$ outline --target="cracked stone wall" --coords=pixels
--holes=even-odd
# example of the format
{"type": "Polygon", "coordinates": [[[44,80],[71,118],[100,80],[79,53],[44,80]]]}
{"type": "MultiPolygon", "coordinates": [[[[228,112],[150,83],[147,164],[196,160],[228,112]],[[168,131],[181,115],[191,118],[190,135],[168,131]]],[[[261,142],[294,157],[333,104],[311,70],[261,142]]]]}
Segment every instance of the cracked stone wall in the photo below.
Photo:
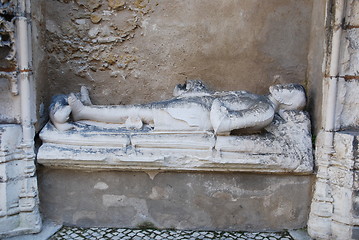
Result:
{"type": "Polygon", "coordinates": [[[46,1],[32,1],[37,7],[33,14],[37,35],[35,39],[40,49],[35,49],[35,55],[39,64],[37,80],[41,85],[38,89],[40,115],[48,105],[52,95],[79,90],[80,84],[89,87],[95,104],[126,104],[156,101],[170,97],[174,86],[188,79],[203,79],[210,87],[221,90],[243,89],[263,94],[267,92],[268,86],[278,83],[295,82],[307,85],[306,73],[313,1],[277,0],[262,1],[258,0],[225,1],[155,0],[50,0],[46,1]]]}

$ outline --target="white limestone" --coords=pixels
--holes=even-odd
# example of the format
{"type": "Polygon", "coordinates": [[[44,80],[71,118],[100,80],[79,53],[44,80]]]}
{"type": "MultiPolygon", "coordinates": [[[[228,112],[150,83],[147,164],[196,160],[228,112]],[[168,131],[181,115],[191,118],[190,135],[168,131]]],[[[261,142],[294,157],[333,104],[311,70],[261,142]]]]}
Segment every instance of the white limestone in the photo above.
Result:
{"type": "MultiPolygon", "coordinates": [[[[358,208],[358,195],[352,190],[357,188],[357,157],[358,137],[358,133],[354,131],[343,131],[341,132],[336,132],[334,136],[334,143],[335,157],[328,159],[327,178],[323,184],[316,184],[316,193],[313,200],[309,224],[309,231],[310,235],[318,239],[356,239],[354,236],[353,226],[359,225],[358,208]],[[326,198],[325,203],[323,200],[326,198]]],[[[319,137],[318,144],[324,138],[323,132],[319,137]]],[[[322,178],[323,173],[319,171],[318,176],[322,178]]],[[[318,157],[323,154],[317,153],[318,157]]]]}
{"type": "Polygon", "coordinates": [[[73,94],[56,96],[50,108],[50,118],[55,127],[60,130],[67,130],[73,128],[69,122],[70,114],[73,121],[86,120],[116,124],[120,124],[129,129],[142,129],[143,126],[148,126],[156,131],[204,131],[213,130],[218,135],[229,135],[230,131],[234,130],[243,132],[254,131],[262,129],[271,123],[274,117],[275,112],[281,110],[300,110],[304,108],[306,100],[305,95],[304,88],[297,84],[279,85],[271,86],[269,96],[262,96],[243,91],[215,92],[208,90],[200,80],[189,80],[185,85],[177,85],[174,91],[174,98],[168,100],[146,104],[134,105],[126,105],[106,106],[92,105],[84,86],[81,90],[81,94],[77,96],[73,94]]]}
{"type": "Polygon", "coordinates": [[[21,233],[32,233],[40,231],[41,227],[41,221],[38,209],[37,183],[35,175],[35,168],[33,160],[27,151],[27,148],[22,146],[22,130],[20,125],[14,124],[0,124],[0,237],[5,236],[9,236],[21,233]]]}
{"type": "Polygon", "coordinates": [[[286,172],[311,173],[313,166],[310,121],[306,113],[300,111],[305,104],[305,93],[301,86],[292,84],[284,86],[278,85],[270,88],[271,96],[260,96],[243,91],[233,92],[211,92],[199,81],[190,81],[185,85],[178,85],[174,91],[175,98],[167,101],[140,105],[120,106],[92,106],[87,93],[83,88],[80,95],[60,96],[55,98],[51,108],[51,120],[40,133],[43,143],[38,153],[38,162],[48,166],[72,168],[98,169],[153,170],[202,170],[230,171],[271,172],[286,172]],[[278,109],[280,114],[274,114],[278,109]]]}
{"type": "Polygon", "coordinates": [[[324,129],[318,135],[316,143],[316,155],[317,176],[308,224],[308,232],[313,239],[359,239],[358,217],[357,170],[358,126],[359,122],[358,99],[357,95],[359,87],[358,82],[358,33],[357,29],[359,5],[357,1],[334,1],[335,7],[334,14],[326,16],[331,24],[327,33],[331,40],[327,49],[332,49],[326,56],[325,62],[329,63],[326,70],[328,74],[323,82],[323,108],[324,129]],[[329,87],[335,85],[334,89],[329,87]]]}
{"type": "Polygon", "coordinates": [[[0,72],[0,147],[0,238],[22,234],[39,232],[42,225],[38,205],[37,181],[35,171],[34,137],[35,133],[33,125],[35,121],[35,111],[34,86],[31,75],[30,63],[31,61],[31,44],[29,40],[29,24],[28,19],[30,7],[28,1],[18,0],[19,1],[1,1],[0,6],[0,28],[1,32],[0,45],[1,51],[6,53],[8,48],[8,56],[3,56],[2,63],[2,68],[0,72]]]}

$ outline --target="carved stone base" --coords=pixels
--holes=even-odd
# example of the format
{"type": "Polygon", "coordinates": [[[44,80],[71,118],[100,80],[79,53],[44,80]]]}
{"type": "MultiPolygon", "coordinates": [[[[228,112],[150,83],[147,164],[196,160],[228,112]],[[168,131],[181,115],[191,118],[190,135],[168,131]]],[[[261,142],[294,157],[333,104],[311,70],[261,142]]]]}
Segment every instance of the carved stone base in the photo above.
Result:
{"type": "Polygon", "coordinates": [[[49,122],[40,134],[43,144],[38,151],[38,163],[48,166],[77,169],[148,170],[204,171],[274,172],[293,172],[301,174],[311,173],[313,168],[312,147],[310,131],[310,122],[308,116],[302,111],[284,111],[281,116],[277,115],[272,123],[260,134],[233,136],[216,136],[212,131],[168,132],[162,132],[149,129],[135,130],[130,130],[112,125],[105,126],[79,122],[75,123],[77,129],[66,131],[59,131],[49,122]]]}

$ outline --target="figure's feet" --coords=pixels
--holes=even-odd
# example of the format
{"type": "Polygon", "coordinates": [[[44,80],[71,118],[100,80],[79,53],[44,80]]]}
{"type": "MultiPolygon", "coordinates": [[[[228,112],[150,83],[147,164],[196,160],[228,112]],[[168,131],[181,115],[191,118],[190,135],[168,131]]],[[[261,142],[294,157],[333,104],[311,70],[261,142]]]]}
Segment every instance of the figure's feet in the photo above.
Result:
{"type": "Polygon", "coordinates": [[[81,113],[85,107],[83,103],[77,98],[76,97],[72,92],[68,97],[68,103],[71,108],[72,112],[72,116],[74,121],[82,120],[82,113],[81,113]]]}
{"type": "Polygon", "coordinates": [[[66,95],[60,95],[58,96],[53,98],[53,101],[50,107],[50,112],[49,114],[51,121],[56,128],[61,131],[69,130],[69,129],[73,128],[73,125],[67,122],[69,118],[71,111],[71,107],[67,105],[66,99],[66,95]]]}
{"type": "Polygon", "coordinates": [[[80,92],[80,99],[83,104],[87,106],[92,105],[93,105],[91,101],[89,96],[89,92],[87,88],[84,86],[82,86],[80,92]]]}

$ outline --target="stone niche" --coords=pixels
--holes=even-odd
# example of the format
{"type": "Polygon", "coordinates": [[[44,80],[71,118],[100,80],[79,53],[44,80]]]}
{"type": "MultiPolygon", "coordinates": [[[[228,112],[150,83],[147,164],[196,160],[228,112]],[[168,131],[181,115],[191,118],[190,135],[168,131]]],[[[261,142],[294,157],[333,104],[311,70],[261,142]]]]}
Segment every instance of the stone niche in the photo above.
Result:
{"type": "Polygon", "coordinates": [[[310,196],[311,174],[313,170],[312,146],[309,119],[307,114],[301,110],[305,105],[305,89],[298,84],[280,85],[270,87],[270,94],[263,96],[243,91],[216,92],[206,89],[202,82],[197,80],[178,85],[174,91],[175,97],[169,100],[140,105],[116,105],[106,106],[92,105],[85,87],[80,94],[62,95],[55,97],[50,109],[50,120],[40,133],[42,143],[37,155],[37,162],[47,167],[40,173],[45,192],[43,202],[45,216],[66,224],[106,226],[139,227],[145,224],[162,228],[196,229],[257,230],[275,230],[301,227],[305,224],[310,196]],[[252,173],[285,173],[293,176],[256,175],[252,173]],[[80,173],[73,170],[84,170],[92,173],[80,173]],[[91,200],[88,194],[98,196],[91,200]],[[253,211],[262,212],[253,217],[253,211]],[[226,207],[216,209],[217,204],[226,207]],[[242,172],[252,172],[248,176],[242,172]],[[293,193],[288,194],[289,189],[293,189],[293,193]],[[98,170],[112,171],[103,173],[98,170]],[[48,190],[46,184],[52,185],[48,190]],[[126,191],[133,188],[137,191],[126,191]],[[62,204],[65,198],[66,206],[62,204]]]}
{"type": "MultiPolygon", "coordinates": [[[[85,121],[68,121],[74,127],[65,131],[59,130],[50,122],[45,125],[40,135],[43,142],[38,153],[38,162],[43,166],[38,169],[42,212],[47,217],[69,225],[93,226],[137,227],[150,223],[160,228],[250,230],[275,230],[301,228],[306,225],[311,196],[313,162],[309,116],[303,110],[285,110],[276,115],[258,134],[216,134],[213,129],[190,130],[178,132],[154,130],[145,126],[140,129],[101,124],[85,121]]],[[[220,91],[244,90],[263,95],[267,93],[269,86],[277,84],[298,83],[307,88],[306,73],[313,1],[278,0],[262,1],[134,1],[77,0],[71,1],[51,0],[34,3],[42,14],[34,12],[34,28],[38,38],[34,41],[45,48],[34,48],[38,69],[35,75],[38,81],[38,106],[50,106],[51,96],[78,91],[79,86],[86,86],[90,91],[93,104],[112,105],[127,105],[163,101],[171,97],[173,86],[188,79],[204,79],[210,88],[220,91]]],[[[47,115],[41,112],[39,117],[47,115]]]]}

